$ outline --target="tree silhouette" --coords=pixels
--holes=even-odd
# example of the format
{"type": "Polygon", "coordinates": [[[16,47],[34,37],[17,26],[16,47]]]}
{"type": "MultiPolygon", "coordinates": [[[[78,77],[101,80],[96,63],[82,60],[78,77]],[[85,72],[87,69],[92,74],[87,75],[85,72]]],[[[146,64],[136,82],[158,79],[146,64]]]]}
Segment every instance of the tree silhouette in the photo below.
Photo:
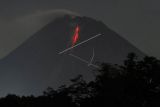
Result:
{"type": "Polygon", "coordinates": [[[5,97],[0,99],[0,107],[8,107],[12,106],[21,107],[58,107],[110,107],[120,107],[118,106],[127,107],[160,107],[160,61],[154,57],[149,57],[147,56],[140,60],[134,53],[130,53],[125,61],[123,65],[112,64],[104,63],[101,64],[101,69],[98,69],[96,74],[95,80],[88,82],[84,80],[82,74],[71,80],[71,85],[68,86],[64,85],[55,90],[49,86],[46,91],[43,92],[43,95],[37,97],[33,96],[29,96],[25,97],[25,96],[20,97],[16,95],[10,94],[5,97]]]}

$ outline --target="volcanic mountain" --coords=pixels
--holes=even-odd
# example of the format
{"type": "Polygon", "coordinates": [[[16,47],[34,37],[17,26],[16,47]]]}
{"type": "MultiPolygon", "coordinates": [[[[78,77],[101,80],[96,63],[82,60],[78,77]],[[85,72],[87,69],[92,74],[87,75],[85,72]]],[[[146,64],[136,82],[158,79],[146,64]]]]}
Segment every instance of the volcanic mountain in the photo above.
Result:
{"type": "Polygon", "coordinates": [[[95,66],[90,66],[86,63],[92,59],[92,64],[96,66],[96,62],[104,62],[122,64],[123,60],[126,58],[127,54],[131,52],[135,52],[139,57],[143,57],[144,54],[127,41],[106,26],[103,22],[95,20],[91,18],[85,17],[79,17],[66,15],[65,17],[58,18],[44,27],[39,31],[32,36],[27,40],[20,46],[13,51],[6,57],[0,60],[0,96],[3,96],[9,93],[14,93],[20,95],[27,95],[31,94],[38,95],[42,93],[48,86],[55,88],[63,84],[68,84],[69,80],[80,74],[84,75],[84,78],[89,80],[93,78],[92,70],[97,69],[95,66]],[[84,42],[84,43],[73,48],[59,55],[59,53],[68,48],[72,47],[72,36],[74,35],[76,26],[79,26],[80,29],[76,45],[80,43],[84,42]],[[93,37],[97,34],[101,34],[94,38],[93,37]],[[93,38],[94,39],[88,40],[89,38],[93,38]],[[83,41],[89,40],[86,42],[83,41]]]}

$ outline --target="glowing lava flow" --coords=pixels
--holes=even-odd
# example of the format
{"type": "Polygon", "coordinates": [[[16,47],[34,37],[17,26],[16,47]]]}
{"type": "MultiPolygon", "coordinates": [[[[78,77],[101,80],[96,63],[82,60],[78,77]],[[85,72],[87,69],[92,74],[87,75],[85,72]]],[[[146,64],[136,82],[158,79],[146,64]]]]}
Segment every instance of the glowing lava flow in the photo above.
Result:
{"type": "Polygon", "coordinates": [[[74,32],[74,34],[72,38],[72,46],[74,46],[78,40],[79,38],[80,27],[78,26],[76,26],[76,28],[74,32]]]}

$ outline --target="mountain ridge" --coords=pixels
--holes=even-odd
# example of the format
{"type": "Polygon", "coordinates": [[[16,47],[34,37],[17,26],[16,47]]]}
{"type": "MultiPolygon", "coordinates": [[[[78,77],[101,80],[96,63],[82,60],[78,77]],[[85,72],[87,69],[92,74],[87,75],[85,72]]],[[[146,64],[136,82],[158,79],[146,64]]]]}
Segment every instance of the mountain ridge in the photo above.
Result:
{"type": "Polygon", "coordinates": [[[94,79],[93,78],[92,70],[96,69],[91,66],[88,67],[87,64],[84,63],[67,54],[67,53],[60,55],[58,53],[63,50],[71,46],[71,39],[76,25],[80,25],[80,37],[78,43],[79,43],[99,33],[103,33],[103,36],[92,40],[87,43],[75,48],[72,51],[68,52],[78,56],[86,60],[89,60],[92,54],[93,47],[95,51],[95,55],[93,63],[95,65],[97,61],[102,62],[116,63],[120,64],[126,57],[129,52],[135,52],[138,56],[143,57],[144,53],[140,52],[139,50],[119,36],[118,34],[109,29],[106,25],[99,21],[97,21],[91,18],[83,17],[72,17],[68,15],[53,21],[36,33],[10,54],[2,60],[0,60],[0,68],[1,74],[0,83],[2,87],[0,94],[1,95],[7,94],[8,92],[22,95],[29,94],[33,94],[37,95],[43,91],[43,90],[49,86],[56,88],[63,84],[69,84],[69,79],[73,78],[79,74],[83,74],[85,79],[88,80],[94,79]]]}

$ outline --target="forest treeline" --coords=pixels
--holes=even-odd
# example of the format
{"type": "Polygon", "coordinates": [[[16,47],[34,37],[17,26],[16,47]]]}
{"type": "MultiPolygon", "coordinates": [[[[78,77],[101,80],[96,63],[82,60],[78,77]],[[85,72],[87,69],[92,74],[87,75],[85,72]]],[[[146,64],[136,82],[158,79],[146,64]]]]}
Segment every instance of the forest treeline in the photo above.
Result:
{"type": "Polygon", "coordinates": [[[137,58],[137,56],[133,53],[129,53],[123,65],[103,63],[101,65],[101,69],[96,69],[96,75],[95,80],[88,82],[84,80],[82,74],[71,80],[71,85],[68,86],[64,85],[55,90],[49,86],[43,93],[43,95],[37,97],[33,96],[22,96],[22,97],[12,94],[10,94],[3,98],[0,98],[0,107],[160,107],[160,60],[154,57],[147,56],[142,59],[137,58]]]}

